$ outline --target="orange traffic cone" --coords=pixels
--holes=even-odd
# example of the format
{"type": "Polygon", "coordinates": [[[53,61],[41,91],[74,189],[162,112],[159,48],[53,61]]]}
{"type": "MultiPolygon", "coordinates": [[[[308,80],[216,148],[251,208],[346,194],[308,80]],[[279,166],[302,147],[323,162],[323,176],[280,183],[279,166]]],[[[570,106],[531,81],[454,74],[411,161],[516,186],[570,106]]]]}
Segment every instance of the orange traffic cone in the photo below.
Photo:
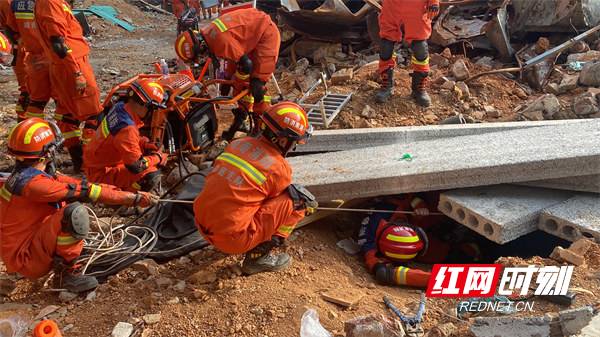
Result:
{"type": "Polygon", "coordinates": [[[43,320],[35,327],[32,333],[32,337],[63,337],[59,329],[57,323],[52,320],[43,320]]]}

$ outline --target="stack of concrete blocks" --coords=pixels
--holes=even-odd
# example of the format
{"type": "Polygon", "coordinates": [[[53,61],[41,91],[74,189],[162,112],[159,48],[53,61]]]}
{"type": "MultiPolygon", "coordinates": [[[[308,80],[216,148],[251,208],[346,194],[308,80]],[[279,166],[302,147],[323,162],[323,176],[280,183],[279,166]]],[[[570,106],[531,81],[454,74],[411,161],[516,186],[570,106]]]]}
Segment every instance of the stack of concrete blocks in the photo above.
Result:
{"type": "Polygon", "coordinates": [[[596,194],[586,194],[584,195],[577,195],[555,206],[544,209],[541,213],[539,224],[540,229],[570,241],[576,241],[584,237],[596,239],[596,242],[600,242],[600,195],[596,194]]]}
{"type": "MultiPolygon", "coordinates": [[[[321,201],[338,199],[349,200],[357,198],[404,193],[479,187],[484,191],[490,188],[481,186],[505,184],[536,184],[541,186],[578,191],[600,192],[600,119],[582,120],[451,125],[373,129],[319,131],[304,145],[297,148],[305,154],[288,158],[292,167],[294,183],[302,184],[321,201]],[[566,180],[573,180],[575,187],[569,189],[566,180]],[[586,184],[585,179],[593,180],[586,184]]],[[[503,229],[503,220],[491,221],[482,216],[469,217],[468,209],[464,207],[462,216],[455,207],[446,213],[460,222],[499,243],[504,243],[535,230],[542,209],[562,202],[576,194],[572,192],[511,185],[508,189],[516,189],[537,195],[545,193],[542,204],[536,211],[521,210],[522,220],[514,219],[503,229]],[[479,225],[469,224],[468,219],[475,219],[479,225]],[[524,226],[516,225],[523,220],[524,226]]],[[[535,202],[527,201],[528,206],[533,206],[535,202]]],[[[500,190],[508,187],[493,187],[500,190]]],[[[440,210],[444,212],[443,204],[440,210]]]]}

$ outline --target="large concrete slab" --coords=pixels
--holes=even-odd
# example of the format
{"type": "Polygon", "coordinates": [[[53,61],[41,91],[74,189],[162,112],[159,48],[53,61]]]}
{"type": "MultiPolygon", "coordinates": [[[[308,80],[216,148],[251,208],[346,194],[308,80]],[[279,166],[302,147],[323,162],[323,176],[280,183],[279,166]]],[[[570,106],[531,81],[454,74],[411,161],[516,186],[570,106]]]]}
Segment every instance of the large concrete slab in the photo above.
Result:
{"type": "Polygon", "coordinates": [[[461,189],[447,191],[441,194],[438,209],[451,218],[495,242],[503,244],[536,230],[538,226],[540,214],[544,208],[563,202],[573,196],[575,192],[560,190],[512,185],[495,185],[461,189]]]}
{"type": "Polygon", "coordinates": [[[414,126],[396,127],[331,130],[316,130],[307,143],[296,148],[297,153],[307,153],[339,151],[394,144],[402,144],[419,141],[433,140],[461,136],[465,136],[519,129],[534,127],[580,123],[586,121],[581,119],[574,120],[542,121],[484,123],[414,126]]]}
{"type": "Polygon", "coordinates": [[[523,337],[535,337],[550,336],[550,331],[551,319],[548,315],[543,317],[476,317],[470,328],[470,332],[474,334],[477,337],[496,337],[500,336],[523,337]]]}
{"type": "Polygon", "coordinates": [[[520,183],[520,184],[528,186],[544,187],[551,188],[568,190],[575,191],[596,193],[600,193],[600,175],[587,175],[585,176],[571,177],[567,177],[551,179],[526,182],[520,183]]]}
{"type": "Polygon", "coordinates": [[[288,158],[293,170],[293,182],[305,185],[319,200],[350,199],[400,193],[459,188],[594,174],[600,174],[600,119],[591,119],[583,122],[522,129],[468,136],[457,137],[395,145],[382,146],[329,153],[313,154],[288,158]],[[413,157],[412,161],[402,160],[406,153],[413,157]]]}
{"type": "Polygon", "coordinates": [[[572,241],[576,241],[583,237],[593,238],[600,244],[600,196],[592,194],[577,195],[561,203],[548,208],[541,212],[539,224],[540,229],[559,237],[572,241]]]}

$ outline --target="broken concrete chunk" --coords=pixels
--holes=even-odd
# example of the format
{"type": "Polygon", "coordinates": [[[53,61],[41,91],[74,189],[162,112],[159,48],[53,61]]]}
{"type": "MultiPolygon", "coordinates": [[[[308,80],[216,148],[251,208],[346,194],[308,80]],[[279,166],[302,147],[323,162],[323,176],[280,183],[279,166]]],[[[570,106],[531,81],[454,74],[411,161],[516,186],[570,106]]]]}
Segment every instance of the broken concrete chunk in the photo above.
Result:
{"type": "Polygon", "coordinates": [[[541,212],[538,227],[543,230],[553,235],[572,241],[577,241],[583,237],[594,238],[596,242],[600,242],[600,198],[597,194],[579,194],[561,203],[545,209],[541,212]]]}
{"type": "Polygon", "coordinates": [[[571,53],[585,53],[591,50],[588,44],[584,41],[577,41],[569,48],[571,53]]]}
{"type": "Polygon", "coordinates": [[[573,104],[573,112],[579,116],[585,116],[596,113],[596,112],[600,111],[598,104],[598,100],[594,97],[592,93],[587,92],[578,96],[575,100],[573,104]]]}
{"type": "Polygon", "coordinates": [[[447,81],[442,84],[441,88],[444,89],[453,91],[456,84],[456,82],[454,81],[447,81]]]}
{"type": "Polygon", "coordinates": [[[481,66],[485,68],[489,68],[488,70],[493,68],[494,63],[492,58],[488,56],[485,56],[481,58],[474,64],[481,66]]]}
{"type": "Polygon", "coordinates": [[[562,93],[559,87],[559,84],[555,83],[549,83],[544,89],[545,92],[549,94],[558,95],[562,93]]]}
{"type": "Polygon", "coordinates": [[[331,80],[334,85],[342,83],[347,81],[353,78],[353,68],[346,68],[338,71],[333,74],[331,80]]]}
{"type": "Polygon", "coordinates": [[[579,79],[580,78],[580,74],[576,73],[577,74],[570,75],[566,75],[562,80],[559,85],[559,89],[562,93],[563,92],[569,91],[574,89],[577,88],[579,79]]]}
{"type": "Polygon", "coordinates": [[[483,107],[485,112],[487,116],[492,117],[497,117],[501,116],[501,111],[497,110],[496,108],[492,106],[487,105],[483,107]]]}
{"type": "Polygon", "coordinates": [[[581,53],[576,53],[570,54],[567,58],[567,63],[576,62],[586,62],[590,60],[596,59],[600,57],[600,51],[587,51],[589,52],[581,53]]]}
{"type": "Polygon", "coordinates": [[[324,300],[334,303],[338,304],[344,307],[350,307],[361,299],[365,294],[361,290],[353,289],[341,289],[339,290],[335,290],[325,293],[321,295],[324,300]]]}
{"type": "Polygon", "coordinates": [[[134,328],[133,325],[125,322],[119,322],[113,329],[111,333],[111,337],[129,337],[133,331],[134,328]]]}
{"type": "Polygon", "coordinates": [[[561,107],[560,103],[555,95],[549,94],[545,94],[540,96],[534,100],[530,103],[526,103],[526,106],[523,112],[530,111],[535,111],[540,110],[545,112],[545,118],[549,118],[557,112],[560,111],[561,107]]]}
{"type": "Polygon", "coordinates": [[[296,65],[294,71],[296,75],[304,75],[309,65],[309,63],[308,59],[304,58],[302,58],[296,62],[296,65]]]}
{"type": "Polygon", "coordinates": [[[574,253],[579,255],[584,256],[593,243],[594,242],[590,239],[586,238],[583,238],[571,244],[568,250],[574,253]]]}
{"type": "Polygon", "coordinates": [[[369,105],[365,105],[365,106],[361,113],[361,116],[365,118],[375,118],[377,114],[377,112],[369,105]]]}
{"type": "Polygon", "coordinates": [[[459,59],[452,65],[451,72],[454,77],[458,80],[464,80],[471,76],[470,75],[469,71],[466,65],[462,59],[459,59]]]}
{"type": "Polygon", "coordinates": [[[465,100],[469,98],[470,96],[470,92],[468,86],[463,82],[458,82],[457,84],[456,82],[456,87],[460,90],[461,94],[458,98],[462,100],[465,100]]]}
{"type": "Polygon", "coordinates": [[[593,308],[589,306],[586,306],[578,308],[561,311],[558,313],[560,319],[562,330],[564,336],[569,336],[577,334],[585,327],[588,325],[594,316],[593,312],[593,308]]]}
{"type": "Polygon", "coordinates": [[[585,261],[584,257],[569,250],[563,248],[559,246],[556,246],[550,255],[550,259],[551,258],[559,262],[566,262],[578,266],[582,265],[585,261]]]}
{"type": "Polygon", "coordinates": [[[370,313],[369,315],[356,317],[345,322],[344,325],[344,331],[347,337],[362,337],[366,336],[373,337],[402,337],[406,335],[399,321],[381,314],[370,313]]]}
{"type": "Polygon", "coordinates": [[[153,276],[159,275],[159,268],[157,263],[152,259],[146,259],[139,261],[135,262],[132,266],[133,270],[140,271],[148,275],[155,275],[153,276]]]}
{"type": "Polygon", "coordinates": [[[142,318],[145,323],[146,324],[150,325],[155,324],[159,322],[161,318],[161,314],[159,313],[155,314],[148,314],[143,316],[142,318]]]}
{"type": "Polygon", "coordinates": [[[440,69],[442,68],[446,68],[449,64],[449,60],[445,57],[436,53],[434,53],[430,55],[430,63],[433,65],[437,65],[440,69]]]}
{"type": "Polygon", "coordinates": [[[585,64],[581,71],[579,82],[582,85],[597,87],[600,87],[600,59],[594,59],[596,60],[589,61],[585,64]]]}
{"type": "Polygon", "coordinates": [[[532,121],[540,121],[544,120],[544,115],[543,111],[539,110],[535,110],[537,111],[527,111],[523,113],[523,116],[529,120],[532,121]]]}
{"type": "Polygon", "coordinates": [[[67,291],[62,291],[61,293],[60,291],[59,297],[60,301],[64,303],[67,303],[77,298],[79,294],[67,291]]]}

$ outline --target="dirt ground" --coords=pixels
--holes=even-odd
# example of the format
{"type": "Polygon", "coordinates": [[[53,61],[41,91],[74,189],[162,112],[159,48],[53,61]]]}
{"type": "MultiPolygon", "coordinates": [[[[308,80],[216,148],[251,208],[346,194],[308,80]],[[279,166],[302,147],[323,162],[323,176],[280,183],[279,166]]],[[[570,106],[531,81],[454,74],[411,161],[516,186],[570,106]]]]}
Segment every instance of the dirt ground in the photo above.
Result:
{"type": "MultiPolygon", "coordinates": [[[[386,308],[381,296],[388,295],[398,309],[411,317],[417,312],[420,290],[406,287],[379,286],[366,267],[360,254],[350,255],[335,244],[341,239],[338,227],[352,220],[357,225],[361,218],[335,215],[296,230],[281,250],[291,254],[293,266],[282,272],[239,277],[236,266],[243,259],[241,255],[230,256],[208,248],[187,256],[159,265],[159,275],[150,275],[128,268],[111,277],[92,293],[84,294],[69,302],[63,302],[43,284],[47,279],[29,280],[6,274],[2,265],[0,278],[16,283],[16,290],[0,299],[0,320],[18,312],[24,312],[24,321],[34,317],[33,324],[40,319],[37,315],[56,320],[64,336],[109,336],[118,322],[129,322],[135,327],[132,336],[299,336],[302,315],[309,307],[317,310],[321,324],[335,336],[344,336],[344,321],[371,313],[380,313],[394,317],[386,308]],[[352,300],[353,304],[347,307],[324,300],[323,293],[352,300]],[[200,282],[190,277],[199,272],[205,281],[200,282]],[[161,314],[157,321],[143,316],[151,314],[161,314]],[[181,290],[180,281],[185,281],[185,287],[181,290]]],[[[501,75],[482,77],[471,86],[470,99],[458,99],[454,92],[445,96],[438,94],[442,84],[441,77],[449,74],[448,68],[432,70],[430,92],[433,104],[428,108],[420,108],[410,97],[410,77],[403,67],[396,68],[395,94],[387,105],[378,105],[373,98],[378,86],[374,77],[376,63],[360,68],[348,83],[330,86],[331,92],[356,94],[353,99],[334,121],[332,128],[378,127],[435,124],[458,113],[471,117],[474,122],[516,121],[522,119],[514,110],[520,103],[539,94],[528,95],[514,80],[501,75]],[[477,113],[489,104],[503,113],[498,118],[477,113]],[[367,119],[360,114],[367,105],[376,110],[375,116],[367,119]]],[[[153,72],[152,63],[162,58],[171,59],[176,57],[173,46],[176,35],[174,17],[142,12],[138,8],[123,2],[86,0],[75,4],[78,9],[93,5],[112,5],[119,13],[119,18],[129,18],[137,28],[130,32],[96,17],[88,16],[88,21],[95,31],[90,40],[91,50],[90,59],[103,98],[115,86],[134,74],[153,72]]],[[[593,294],[579,293],[572,308],[590,304],[597,305],[600,300],[600,249],[594,244],[586,256],[587,264],[576,268],[570,286],[590,290],[593,294]]],[[[0,167],[7,168],[12,161],[5,153],[7,135],[16,122],[13,99],[17,94],[15,78],[5,77],[0,82],[0,167]]],[[[443,314],[456,307],[462,299],[429,298],[423,320],[425,331],[444,323],[455,324],[450,336],[467,336],[469,324],[443,314]]],[[[552,260],[539,257],[508,257],[500,260],[505,266],[540,265],[561,265],[552,260]]],[[[534,312],[517,314],[541,316],[547,313],[554,313],[567,308],[541,300],[535,300],[534,312]]],[[[283,77],[278,79],[285,96],[299,88],[292,79],[283,77]]],[[[221,132],[231,123],[230,107],[224,107],[219,113],[221,132]]],[[[472,74],[483,70],[466,60],[472,74]]],[[[431,269],[430,265],[408,264],[411,268],[431,269]]],[[[309,98],[315,100],[324,94],[320,88],[309,98]]],[[[0,335],[4,336],[6,324],[0,321],[0,335]]],[[[271,95],[275,97],[275,89],[270,83],[271,95]]],[[[451,55],[450,62],[463,56],[451,55]]],[[[70,173],[68,166],[63,172],[70,173]]]]}

